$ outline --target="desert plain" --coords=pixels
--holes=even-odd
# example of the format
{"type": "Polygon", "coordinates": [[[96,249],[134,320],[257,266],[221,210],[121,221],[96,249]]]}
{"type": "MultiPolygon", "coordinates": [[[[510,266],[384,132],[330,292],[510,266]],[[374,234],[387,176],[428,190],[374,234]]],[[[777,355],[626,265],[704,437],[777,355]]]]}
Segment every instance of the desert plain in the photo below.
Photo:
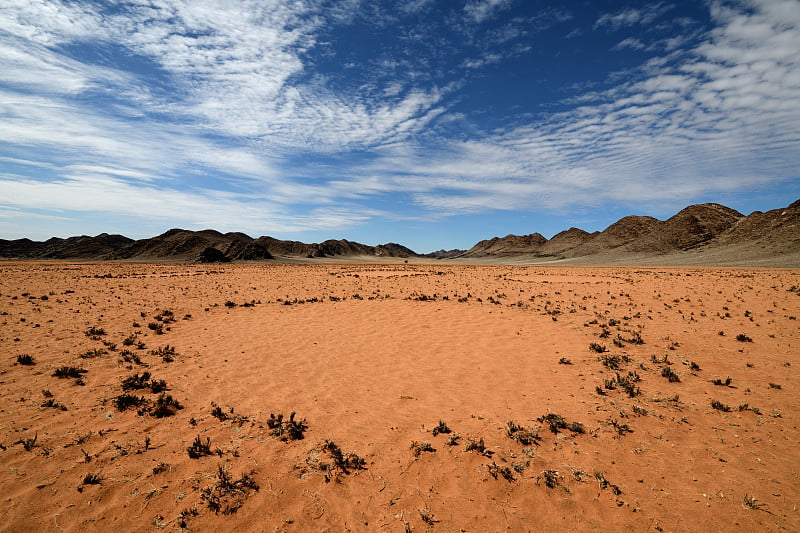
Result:
{"type": "Polygon", "coordinates": [[[704,267],[629,267],[472,265],[397,261],[393,263],[309,264],[191,264],[0,262],[0,531],[596,531],[800,531],[799,356],[800,270],[704,267]]]}

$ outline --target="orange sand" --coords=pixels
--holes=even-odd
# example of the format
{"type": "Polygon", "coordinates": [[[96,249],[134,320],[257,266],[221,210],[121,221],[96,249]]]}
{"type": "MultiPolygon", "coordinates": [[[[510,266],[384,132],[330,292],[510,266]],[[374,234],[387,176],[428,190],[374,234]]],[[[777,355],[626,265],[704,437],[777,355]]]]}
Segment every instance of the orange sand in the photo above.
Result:
{"type": "MultiPolygon", "coordinates": [[[[408,265],[186,265],[26,263],[0,263],[0,387],[1,531],[146,531],[187,528],[196,531],[449,531],[624,530],[649,531],[800,530],[798,459],[800,271],[759,269],[408,265]],[[114,407],[123,379],[148,370],[184,408],[164,419],[114,407]],[[308,426],[303,439],[284,441],[270,434],[269,415],[294,411],[308,426]],[[364,459],[366,469],[326,474],[319,463],[331,463],[326,440],[364,459]],[[208,506],[221,464],[234,481],[249,473],[259,490],[241,486],[222,496],[218,512],[208,506]],[[555,434],[539,418],[549,413],[583,425],[584,434],[564,429],[555,434]],[[508,421],[538,431],[539,440],[526,446],[508,437],[508,421]],[[603,386],[617,374],[637,373],[639,394],[603,386]],[[212,455],[191,459],[186,450],[198,436],[210,439],[212,455]],[[52,375],[61,366],[83,367],[85,386],[52,375]],[[175,349],[172,363],[149,352],[167,345],[175,349]],[[161,336],[147,327],[170,310],[161,336]],[[454,433],[434,436],[431,431],[441,419],[454,433]],[[618,334],[631,341],[638,332],[645,344],[613,343],[618,334]],[[482,439],[487,451],[465,451],[468,442],[482,439]],[[615,354],[621,368],[615,372],[600,361],[615,354]],[[148,366],[122,361],[125,348],[148,366]],[[411,444],[428,442],[435,451],[413,451],[411,444]],[[17,364],[17,355],[32,355],[35,365],[17,364]],[[212,416],[212,403],[230,417],[225,421],[212,416]],[[679,376],[679,383],[661,376],[666,366],[679,376]],[[730,413],[711,408],[712,399],[731,407],[730,413]],[[608,347],[602,356],[588,347],[592,342],[608,347]],[[146,347],[122,345],[129,335],[146,347]],[[83,483],[88,473],[98,475],[99,484],[83,483]],[[92,327],[105,331],[92,337],[85,334],[92,327]],[[446,444],[452,434],[461,436],[456,445],[446,444]],[[48,399],[67,408],[41,406],[48,399]],[[711,383],[731,377],[729,387],[711,383]],[[736,341],[741,333],[753,342],[736,341]]],[[[144,389],[129,392],[153,401],[158,395],[144,389]]]]}

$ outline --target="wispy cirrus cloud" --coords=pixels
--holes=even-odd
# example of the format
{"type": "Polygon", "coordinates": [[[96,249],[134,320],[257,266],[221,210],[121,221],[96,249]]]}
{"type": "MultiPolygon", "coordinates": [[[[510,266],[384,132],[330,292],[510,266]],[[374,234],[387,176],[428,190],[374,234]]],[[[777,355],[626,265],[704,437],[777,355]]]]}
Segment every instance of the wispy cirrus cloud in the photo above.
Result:
{"type": "Polygon", "coordinates": [[[557,210],[570,205],[653,202],[678,204],[710,192],[734,191],[796,178],[800,155],[800,93],[800,11],[793,11],[794,0],[773,0],[754,3],[746,11],[718,2],[711,13],[716,25],[698,45],[682,54],[654,58],[632,79],[603,92],[588,95],[582,105],[539,122],[468,141],[449,142],[411,158],[407,152],[386,155],[368,175],[392,174],[392,167],[403,170],[385,183],[394,188],[412,190],[415,201],[431,210],[450,214],[481,212],[494,209],[523,210],[540,209],[557,210]]]}
{"type": "Polygon", "coordinates": [[[479,23],[483,22],[493,16],[498,12],[510,6],[512,0],[469,0],[464,7],[464,11],[467,16],[471,18],[474,22],[479,23]]]}
{"type": "Polygon", "coordinates": [[[673,8],[675,6],[661,2],[653,4],[650,4],[642,8],[630,8],[621,10],[614,13],[607,13],[598,18],[594,25],[594,29],[606,27],[613,32],[625,27],[637,25],[648,25],[652,23],[659,17],[673,8]]]}

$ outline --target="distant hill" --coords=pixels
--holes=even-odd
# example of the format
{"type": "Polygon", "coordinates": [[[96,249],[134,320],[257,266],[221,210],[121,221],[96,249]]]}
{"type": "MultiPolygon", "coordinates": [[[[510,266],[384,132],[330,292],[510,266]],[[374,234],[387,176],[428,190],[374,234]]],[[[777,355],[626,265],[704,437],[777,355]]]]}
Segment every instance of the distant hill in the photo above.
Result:
{"type": "Polygon", "coordinates": [[[401,244],[394,243],[372,246],[342,239],[316,243],[282,240],[267,236],[253,238],[243,233],[233,232],[224,234],[211,229],[199,231],[173,229],[152,238],[135,240],[119,235],[78,236],[65,239],[54,237],[40,243],[28,239],[0,240],[0,259],[46,259],[210,262],[292,260],[311,260],[319,258],[422,258],[438,260],[493,262],[620,264],[756,264],[779,266],[800,266],[800,199],[784,208],[744,215],[723,205],[710,203],[689,206],[664,221],[648,216],[625,216],[602,231],[592,233],[573,227],[547,239],[539,233],[498,237],[480,241],[468,250],[442,250],[421,256],[401,244]]]}
{"type": "Polygon", "coordinates": [[[534,263],[551,262],[606,264],[622,263],[727,264],[800,264],[800,199],[789,206],[764,213],[755,212],[747,216],[720,204],[710,203],[689,206],[663,222],[650,216],[626,216],[599,232],[590,233],[574,227],[557,234],[549,241],[537,233],[523,236],[511,235],[480,241],[468,251],[453,257],[462,260],[506,260],[514,258],[534,263]]]}
{"type": "Polygon", "coordinates": [[[53,238],[43,242],[36,242],[28,239],[10,240],[0,240],[0,257],[20,259],[53,259],[112,260],[210,262],[271,260],[277,257],[291,258],[358,257],[356,256],[405,258],[418,256],[415,252],[404,246],[394,243],[372,246],[345,240],[328,240],[321,243],[304,243],[296,241],[285,241],[267,237],[252,238],[245,234],[236,232],[222,234],[214,230],[195,231],[179,229],[172,229],[162,234],[151,238],[133,240],[123,236],[102,234],[95,237],[84,236],[65,239],[53,238]]]}
{"type": "Polygon", "coordinates": [[[442,249],[437,251],[426,254],[423,256],[434,259],[446,259],[459,256],[465,253],[467,250],[458,249],[446,250],[442,249]]]}

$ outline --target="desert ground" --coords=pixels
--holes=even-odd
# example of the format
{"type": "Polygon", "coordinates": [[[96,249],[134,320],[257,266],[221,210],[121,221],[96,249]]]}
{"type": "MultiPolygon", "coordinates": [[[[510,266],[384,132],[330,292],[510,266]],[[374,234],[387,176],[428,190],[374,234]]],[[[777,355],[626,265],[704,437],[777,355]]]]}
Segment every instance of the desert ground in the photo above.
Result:
{"type": "Polygon", "coordinates": [[[0,262],[0,531],[553,531],[800,531],[800,410],[800,270],[754,268],[533,266],[401,263],[394,264],[226,265],[39,262],[0,262]]]}

